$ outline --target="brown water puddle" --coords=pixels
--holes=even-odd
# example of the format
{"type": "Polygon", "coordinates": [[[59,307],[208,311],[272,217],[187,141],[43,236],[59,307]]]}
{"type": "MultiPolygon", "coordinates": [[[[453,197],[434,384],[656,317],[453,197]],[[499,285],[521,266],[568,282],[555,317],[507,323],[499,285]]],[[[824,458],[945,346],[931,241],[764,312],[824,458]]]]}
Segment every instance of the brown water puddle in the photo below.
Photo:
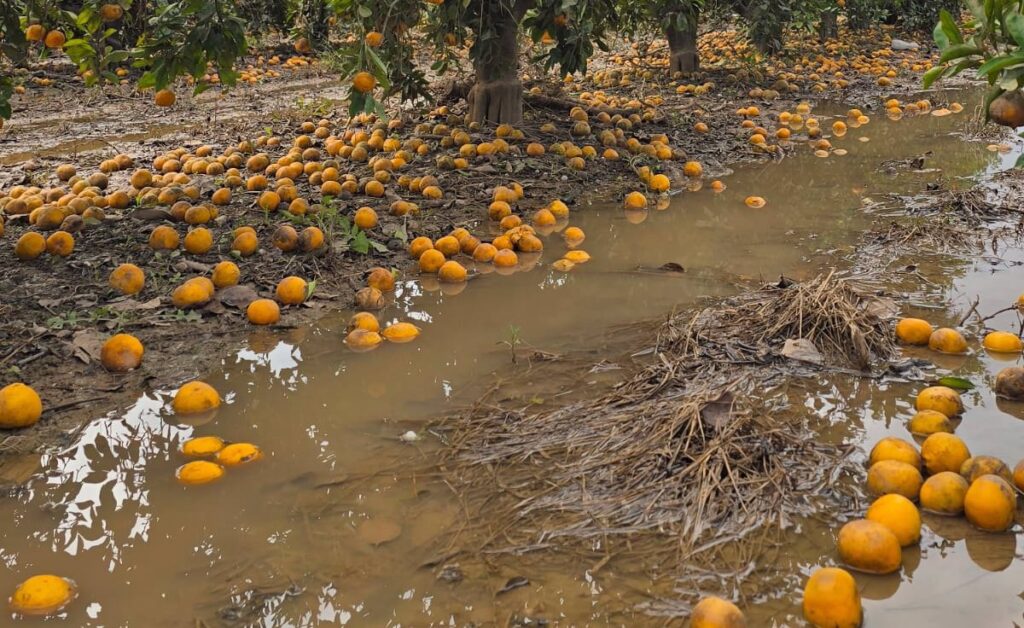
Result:
{"type": "MultiPolygon", "coordinates": [[[[864,195],[917,189],[937,173],[888,175],[876,170],[880,162],[934,151],[933,164],[947,176],[971,175],[1009,160],[950,135],[958,119],[924,117],[895,123],[879,119],[834,142],[850,153],[821,160],[805,153],[777,164],[743,168],[727,179],[727,191],[686,193],[637,224],[625,219],[616,200],[575,213],[571,222],[584,228],[593,261],[566,275],[547,266],[564,250],[556,236],[538,263],[511,276],[482,275],[457,295],[414,280],[403,283],[386,318],[412,320],[425,329],[415,344],[386,346],[369,354],[351,354],[341,342],[344,314],[313,329],[258,335],[207,378],[229,401],[212,422],[197,426],[175,425],[166,408],[168,395],[142,396],[133,407],[94,420],[67,449],[48,455],[41,474],[0,504],[0,592],[36,572],[55,572],[77,580],[81,596],[66,613],[71,625],[181,626],[200,618],[208,625],[350,625],[505,624],[510,617],[531,615],[571,624],[648,624],[656,621],[632,609],[637,603],[671,595],[672,585],[632,567],[629,555],[601,564],[540,554],[485,563],[464,560],[446,572],[457,584],[437,579],[444,560],[445,540],[463,525],[461,500],[447,485],[411,470],[429,467],[437,444],[423,429],[424,422],[469,402],[500,379],[529,367],[511,364],[508,341],[551,352],[587,350],[612,355],[623,343],[606,329],[654,317],[708,295],[730,294],[736,281],[780,274],[806,278],[836,262],[869,222],[859,210],[864,195]],[[209,486],[180,487],[173,470],[185,461],[176,449],[181,440],[206,433],[261,445],[267,456],[209,486]],[[741,200],[754,193],[769,199],[767,208],[751,211],[741,200]],[[639,272],[668,262],[682,264],[685,273],[639,272]],[[405,443],[399,437],[412,429],[424,439],[405,443]]],[[[969,539],[931,548],[940,538],[931,534],[925,555],[889,601],[867,604],[873,626],[904,621],[921,605],[933,611],[957,589],[958,612],[1007,622],[1020,616],[1019,562],[1002,574],[976,573],[969,539]]],[[[869,412],[869,396],[814,396],[807,410],[852,417],[846,438],[869,442],[899,424],[884,419],[906,414],[910,386],[893,387],[895,395],[870,395],[890,410],[898,397],[901,411],[869,412]]],[[[994,406],[974,401],[964,424],[988,425],[977,449],[1013,459],[1006,447],[1024,423],[974,415],[994,406]]],[[[834,553],[824,529],[787,554],[797,572],[834,553]]],[[[769,595],[754,617],[792,624],[793,597],[772,603],[769,595]]]]}

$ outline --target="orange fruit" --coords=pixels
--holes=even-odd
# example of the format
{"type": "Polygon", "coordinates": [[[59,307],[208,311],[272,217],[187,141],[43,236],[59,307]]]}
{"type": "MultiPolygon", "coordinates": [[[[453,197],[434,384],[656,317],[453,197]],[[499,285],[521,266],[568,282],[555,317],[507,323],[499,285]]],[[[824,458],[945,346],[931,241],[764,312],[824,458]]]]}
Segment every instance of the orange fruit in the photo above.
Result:
{"type": "Polygon", "coordinates": [[[499,268],[510,268],[516,266],[518,263],[518,257],[515,252],[510,249],[499,249],[492,260],[492,263],[499,268]]]}
{"type": "Polygon", "coordinates": [[[967,519],[975,526],[983,530],[994,532],[1002,532],[1009,529],[1014,524],[1016,508],[1016,495],[1013,488],[1002,478],[996,475],[983,475],[971,483],[967,491],[964,502],[964,511],[967,519]]]}
{"type": "Polygon", "coordinates": [[[411,241],[408,249],[410,256],[414,259],[419,259],[424,252],[434,248],[433,242],[428,238],[424,236],[416,237],[411,241]]]}
{"type": "Polygon", "coordinates": [[[446,261],[438,270],[438,277],[440,281],[451,283],[461,283],[466,281],[467,277],[467,271],[462,265],[455,261],[446,261]]]}
{"type": "Polygon", "coordinates": [[[278,301],[285,305],[298,305],[305,301],[307,297],[308,283],[303,279],[296,276],[290,276],[281,280],[276,287],[275,295],[278,301]]]}
{"type": "Polygon", "coordinates": [[[862,623],[863,613],[860,596],[856,582],[852,575],[842,568],[818,568],[810,577],[804,589],[802,607],[805,619],[814,626],[821,628],[859,628],[862,623]]]}
{"type": "Polygon", "coordinates": [[[933,330],[932,325],[928,322],[922,319],[914,318],[903,318],[896,324],[896,335],[900,342],[910,345],[922,346],[927,345],[932,334],[933,330]]]}
{"type": "Polygon", "coordinates": [[[912,501],[901,495],[893,494],[888,494],[880,497],[871,504],[866,513],[866,519],[880,523],[894,533],[903,548],[919,541],[921,528],[921,517],[919,511],[912,501]]]}
{"type": "Polygon", "coordinates": [[[177,249],[180,239],[178,232],[172,227],[165,225],[159,225],[150,233],[149,244],[150,248],[154,250],[173,250],[177,249]]]}
{"type": "Polygon", "coordinates": [[[360,329],[371,332],[379,332],[380,328],[378,319],[371,312],[358,312],[351,317],[347,329],[348,332],[360,329]]]}
{"type": "Polygon", "coordinates": [[[207,383],[196,380],[182,385],[176,393],[172,402],[172,408],[176,414],[184,415],[200,413],[215,409],[220,406],[221,400],[217,391],[207,383]]]}
{"type": "Polygon", "coordinates": [[[21,428],[33,425],[40,419],[43,410],[41,399],[33,388],[22,383],[12,383],[0,389],[0,428],[6,429],[21,428]]]}
{"type": "Polygon", "coordinates": [[[111,287],[124,295],[133,295],[139,293],[143,289],[145,282],[145,275],[141,268],[133,264],[127,263],[120,265],[111,272],[108,281],[111,287]]]}
{"type": "Polygon", "coordinates": [[[214,267],[211,278],[216,288],[219,289],[232,286],[237,285],[240,277],[240,271],[237,265],[229,261],[221,261],[214,267]]]}
{"type": "Polygon", "coordinates": [[[372,229],[378,225],[378,216],[374,209],[367,207],[361,207],[355,212],[353,221],[355,225],[361,229],[366,230],[372,229]]]}
{"type": "Polygon", "coordinates": [[[910,499],[917,499],[923,481],[920,471],[915,467],[909,464],[895,460],[883,460],[874,464],[869,468],[867,476],[867,486],[870,493],[877,496],[889,494],[898,494],[910,499]]]}
{"type": "Polygon", "coordinates": [[[171,90],[166,88],[156,92],[154,99],[155,104],[160,107],[170,107],[176,102],[176,94],[171,90]]]}
{"type": "Polygon", "coordinates": [[[440,251],[436,249],[430,249],[423,252],[419,257],[419,268],[421,272],[428,273],[436,273],[446,261],[445,255],[440,251]]]}
{"type": "Polygon", "coordinates": [[[957,516],[963,513],[966,494],[970,484],[958,473],[950,471],[943,471],[929,477],[923,484],[918,495],[922,509],[933,513],[950,516],[957,516]]]}
{"type": "Polygon", "coordinates": [[[382,267],[378,267],[371,270],[367,277],[367,285],[375,288],[382,292],[389,292],[395,288],[395,274],[391,271],[382,267]]]}
{"type": "Polygon", "coordinates": [[[901,547],[897,536],[887,527],[881,523],[865,519],[850,521],[841,528],[837,538],[838,552],[841,560],[851,568],[868,573],[877,574],[885,574],[897,571],[901,564],[901,547]]]}
{"type": "Polygon", "coordinates": [[[128,372],[138,367],[141,363],[144,352],[144,348],[141,342],[134,336],[123,333],[112,336],[104,342],[101,351],[101,362],[108,371],[117,372],[128,372]]]}
{"type": "Polygon", "coordinates": [[[919,411],[930,410],[939,412],[949,417],[957,416],[963,413],[964,407],[959,393],[952,389],[944,386],[933,386],[922,390],[918,395],[915,402],[915,408],[919,411]]]}
{"type": "Polygon", "coordinates": [[[44,574],[33,576],[20,583],[9,600],[9,607],[12,612],[27,616],[32,615],[42,616],[55,614],[60,611],[76,597],[77,593],[72,582],[67,579],[54,575],[44,574]]]}
{"type": "Polygon", "coordinates": [[[66,41],[66,37],[63,32],[56,30],[51,30],[46,35],[44,39],[44,45],[50,49],[59,49],[63,47],[66,41]]]}
{"type": "Polygon", "coordinates": [[[948,328],[940,328],[933,332],[929,338],[928,345],[931,350],[948,354],[962,354],[967,352],[967,344],[965,338],[958,331],[948,328]]]}
{"type": "Polygon", "coordinates": [[[18,259],[24,261],[35,259],[39,257],[46,249],[46,240],[39,232],[30,231],[23,234],[17,241],[15,245],[15,254],[18,259]]]}
{"type": "Polygon", "coordinates": [[[646,209],[648,205],[647,198],[642,193],[633,191],[626,195],[624,202],[624,207],[629,210],[635,210],[646,209]]]}
{"type": "Polygon", "coordinates": [[[352,80],[353,88],[360,93],[370,93],[376,86],[377,82],[376,78],[368,72],[362,71],[355,74],[352,80]]]}
{"type": "Polygon", "coordinates": [[[182,443],[179,449],[182,454],[189,456],[201,457],[215,454],[225,447],[225,441],[219,437],[215,436],[202,436],[192,438],[182,443]]]}
{"type": "Polygon", "coordinates": [[[380,335],[389,341],[395,343],[403,343],[410,342],[416,338],[420,333],[420,329],[416,326],[410,323],[404,322],[399,322],[391,325],[384,329],[380,335]]]}
{"type": "Polygon", "coordinates": [[[216,454],[216,461],[220,464],[226,467],[230,467],[237,466],[262,459],[262,452],[257,446],[250,443],[233,443],[227,445],[216,454]]]}
{"type": "Polygon", "coordinates": [[[690,619],[690,628],[745,628],[747,625],[745,617],[738,607],[726,600],[713,596],[703,597],[694,607],[690,619]]]}
{"type": "Polygon", "coordinates": [[[872,466],[878,462],[885,460],[894,460],[906,463],[916,468],[920,468],[921,464],[921,458],[915,446],[906,440],[894,437],[887,437],[878,441],[869,454],[869,458],[868,467],[872,466]]]}
{"type": "Polygon", "coordinates": [[[219,464],[204,460],[198,460],[189,462],[183,465],[176,470],[176,476],[179,482],[186,485],[200,485],[216,481],[224,475],[224,469],[219,464]]]}
{"type": "Polygon", "coordinates": [[[983,341],[984,348],[995,353],[1006,353],[1008,354],[1021,353],[1024,346],[1019,336],[1010,332],[996,331],[986,335],[983,341]]]}
{"type": "Polygon", "coordinates": [[[964,463],[971,457],[968,447],[960,438],[952,434],[941,432],[930,435],[921,445],[921,454],[925,468],[929,474],[936,474],[944,471],[959,472],[964,463]]]}
{"type": "Polygon", "coordinates": [[[46,238],[46,251],[51,255],[61,257],[66,257],[70,256],[74,249],[75,243],[74,237],[69,233],[65,231],[57,231],[46,238]]]}
{"type": "Polygon", "coordinates": [[[213,247],[213,236],[211,231],[204,227],[196,227],[188,232],[184,240],[184,247],[187,252],[196,255],[201,255],[206,253],[213,247]]]}
{"type": "Polygon", "coordinates": [[[251,324],[262,326],[276,324],[280,319],[280,308],[277,302],[270,299],[263,298],[254,300],[247,306],[246,312],[247,318],[251,324]]]}

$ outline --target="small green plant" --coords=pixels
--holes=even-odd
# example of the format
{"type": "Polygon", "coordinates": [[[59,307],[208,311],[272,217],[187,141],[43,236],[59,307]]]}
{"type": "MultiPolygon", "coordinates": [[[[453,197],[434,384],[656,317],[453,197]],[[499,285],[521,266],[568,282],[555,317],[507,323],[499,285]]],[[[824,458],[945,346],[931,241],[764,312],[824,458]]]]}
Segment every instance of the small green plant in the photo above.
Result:
{"type": "Polygon", "coordinates": [[[510,351],[512,364],[517,364],[517,349],[522,343],[520,335],[520,329],[510,324],[507,331],[507,338],[497,343],[507,346],[510,351]]]}

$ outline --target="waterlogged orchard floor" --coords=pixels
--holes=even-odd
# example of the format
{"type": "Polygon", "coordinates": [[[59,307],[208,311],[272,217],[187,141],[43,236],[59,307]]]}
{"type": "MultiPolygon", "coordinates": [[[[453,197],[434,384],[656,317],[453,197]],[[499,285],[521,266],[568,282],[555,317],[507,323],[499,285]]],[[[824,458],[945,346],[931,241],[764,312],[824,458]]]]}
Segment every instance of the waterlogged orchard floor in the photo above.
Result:
{"type": "MultiPolygon", "coordinates": [[[[403,282],[388,317],[416,320],[425,330],[415,344],[386,346],[369,354],[348,353],[341,342],[346,314],[289,332],[258,332],[206,378],[230,401],[211,422],[195,426],[176,424],[165,408],[167,394],[154,394],[90,423],[72,446],[45,456],[42,471],[1,503],[0,591],[37,572],[59,573],[77,581],[81,597],[67,610],[68,625],[423,625],[429,623],[506,625],[528,617],[570,624],[655,624],[675,621],[647,616],[637,605],[666,609],[676,584],[639,558],[621,554],[602,564],[544,553],[521,557],[448,556],[448,540],[465,525],[465,503],[434,475],[415,472],[429,467],[438,447],[423,426],[473,400],[498,381],[515,381],[504,394],[519,397],[520,405],[558,403],[530,391],[531,350],[574,357],[566,362],[567,395],[588,394],[618,380],[618,371],[607,370],[579,380],[572,369],[582,359],[622,355],[642,339],[627,326],[782,273],[800,280],[856,259],[858,240],[876,217],[862,210],[865,198],[880,199],[887,192],[916,192],[940,176],[949,179],[1005,168],[1015,159],[949,134],[967,116],[875,121],[837,141],[850,153],[821,160],[806,153],[776,164],[739,168],[723,193],[684,193],[666,210],[626,218],[614,203],[574,213],[595,259],[567,275],[550,270],[554,246],[533,267],[509,276],[483,275],[458,295],[415,280],[403,282]],[[210,486],[184,488],[173,479],[182,439],[210,434],[259,444],[267,456],[210,486]],[[929,152],[930,173],[884,172],[879,163],[929,152]],[[751,193],[767,197],[768,207],[751,211],[741,201],[751,193]],[[686,269],[681,273],[652,271],[671,261],[686,269]],[[424,438],[412,444],[398,438],[410,429],[424,438]],[[518,340],[518,364],[509,358],[518,340]]],[[[911,550],[901,577],[857,577],[865,593],[868,625],[1007,625],[1022,618],[1021,584],[1024,568],[1018,537],[982,535],[960,522],[927,518],[919,561],[911,550]]],[[[822,420],[823,437],[868,447],[883,434],[907,437],[903,423],[918,385],[838,378],[829,382],[794,382],[791,399],[822,420]]],[[[969,299],[980,295],[979,312],[993,312],[1017,296],[1015,264],[1024,253],[1003,251],[1000,259],[944,256],[915,261],[923,278],[906,284],[934,323],[957,322],[969,299]]],[[[783,576],[744,602],[753,625],[799,625],[798,593],[807,568],[834,561],[833,526],[809,523],[776,558],[783,576]]],[[[957,431],[974,450],[1016,462],[1024,436],[1024,409],[1006,406],[983,391],[966,397],[970,408],[957,431]]],[[[980,384],[1005,363],[977,355],[947,366],[980,384]]],[[[1014,316],[987,324],[1014,328],[1014,316]]],[[[472,550],[472,535],[461,535],[461,548],[472,550]]]]}

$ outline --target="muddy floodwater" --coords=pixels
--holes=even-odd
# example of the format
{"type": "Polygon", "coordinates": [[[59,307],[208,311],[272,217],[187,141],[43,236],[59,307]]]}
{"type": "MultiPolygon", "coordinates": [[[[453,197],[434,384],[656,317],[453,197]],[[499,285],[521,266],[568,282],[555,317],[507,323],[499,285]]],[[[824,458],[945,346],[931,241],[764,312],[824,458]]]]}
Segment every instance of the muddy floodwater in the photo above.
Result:
{"type": "MultiPolygon", "coordinates": [[[[459,495],[432,473],[413,473],[428,468],[439,446],[424,424],[469,403],[503,379],[517,377],[522,404],[538,403],[521,384],[531,351],[619,355],[630,325],[783,273],[799,280],[848,261],[873,216],[862,208],[892,192],[916,193],[929,181],[982,175],[1012,166],[1019,149],[1000,154],[956,134],[969,121],[967,112],[958,116],[909,118],[894,123],[880,115],[832,143],[848,152],[823,159],[802,148],[781,162],[738,168],[719,195],[707,189],[676,195],[667,209],[626,216],[613,199],[573,213],[571,224],[583,227],[592,261],[564,274],[549,268],[565,249],[556,235],[548,239],[546,252],[512,275],[481,274],[456,294],[407,274],[384,318],[410,320],[424,329],[418,341],[361,354],[348,351],[341,340],[349,312],[339,313],[310,328],[255,333],[206,378],[228,400],[213,420],[200,425],[179,425],[168,411],[168,391],[140,395],[135,404],[95,418],[66,449],[48,453],[30,480],[0,501],[0,592],[35,573],[56,573],[75,579],[80,593],[63,623],[77,626],[506,625],[512,617],[540,617],[567,625],[659,625],[667,622],[638,611],[638,604],[672,596],[673,584],[632,568],[629,555],[617,556],[594,574],[591,565],[556,556],[501,557],[490,564],[445,559],[448,541],[465,521],[459,495]],[[184,487],[175,480],[181,441],[201,434],[257,443],[266,457],[228,473],[214,485],[184,487]],[[926,154],[925,172],[880,168],[882,162],[926,154]],[[764,196],[768,206],[755,211],[742,203],[748,195],[764,196]],[[461,564],[439,575],[446,561],[461,564]],[[400,438],[412,430],[420,440],[400,438]]],[[[858,576],[869,626],[1010,626],[1024,622],[1024,546],[1019,536],[980,534],[963,521],[926,516],[920,553],[906,550],[902,573],[885,577],[858,576]]],[[[789,389],[794,402],[823,419],[823,436],[868,447],[883,435],[910,437],[904,426],[919,384],[849,379],[797,383],[789,389]]],[[[997,311],[1024,291],[1023,253],[1013,250],[971,260],[940,256],[918,261],[923,280],[911,299],[934,323],[955,323],[976,296],[982,313],[997,311]]],[[[777,563],[791,574],[782,587],[745,602],[752,625],[798,625],[801,581],[813,566],[834,562],[833,526],[809,523],[796,530],[777,563]]],[[[998,403],[984,385],[964,396],[969,408],[957,430],[974,451],[1016,463],[1024,450],[1024,406],[998,403]]],[[[980,384],[1008,363],[982,354],[943,366],[980,384]]],[[[1017,315],[988,322],[994,328],[1017,329],[1017,315]]],[[[600,387],[615,377],[606,375],[577,385],[600,387]]],[[[815,111],[825,129],[832,127],[825,107],[815,111]]]]}

